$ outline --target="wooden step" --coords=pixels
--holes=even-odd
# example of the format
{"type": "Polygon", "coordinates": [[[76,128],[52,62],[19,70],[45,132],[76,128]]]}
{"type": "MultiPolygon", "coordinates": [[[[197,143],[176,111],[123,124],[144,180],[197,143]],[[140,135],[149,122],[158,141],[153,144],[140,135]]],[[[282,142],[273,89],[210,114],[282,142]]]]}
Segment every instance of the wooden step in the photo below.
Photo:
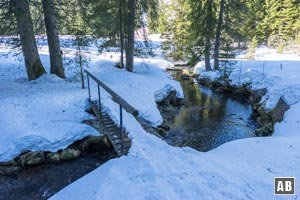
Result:
{"type": "MultiPolygon", "coordinates": [[[[120,130],[116,130],[118,131],[105,131],[105,134],[110,135],[118,135],[118,137],[122,137],[120,135],[120,130]]],[[[125,131],[123,131],[123,135],[122,133],[123,137],[127,137],[128,133],[125,131]]]]}
{"type": "MultiPolygon", "coordinates": [[[[121,139],[120,129],[117,124],[116,124],[106,112],[101,109],[101,113],[99,107],[99,103],[96,101],[90,101],[90,105],[96,116],[104,129],[104,133],[107,137],[116,151],[119,157],[120,156],[127,154],[131,145],[131,140],[128,138],[126,130],[123,126],[122,131],[122,137],[121,139]],[[122,144],[122,140],[123,142],[123,153],[121,150],[122,144]]],[[[101,107],[102,109],[102,104],[101,107]]]]}
{"type": "Polygon", "coordinates": [[[118,155],[127,155],[129,151],[129,148],[125,148],[127,149],[123,149],[123,153],[121,150],[118,150],[116,151],[118,155]]]}
{"type": "MultiPolygon", "coordinates": [[[[131,140],[123,140],[123,144],[129,144],[127,145],[131,146],[131,140]]],[[[115,140],[114,143],[115,146],[120,145],[121,145],[122,141],[121,143],[121,140],[115,140]]]]}
{"type": "MultiPolygon", "coordinates": [[[[123,145],[123,149],[127,149],[130,148],[131,144],[132,143],[124,143],[123,145]]],[[[118,149],[116,150],[121,150],[121,144],[118,144],[114,146],[118,149]]]]}
{"type": "MultiPolygon", "coordinates": [[[[115,138],[117,139],[113,139],[113,141],[116,145],[117,144],[121,142],[121,138],[115,138]]],[[[131,142],[131,140],[127,137],[123,137],[123,141],[124,143],[127,142],[131,142]]]]}
{"type": "Polygon", "coordinates": [[[104,125],[104,127],[106,131],[110,131],[113,132],[113,131],[117,130],[116,131],[120,132],[120,130],[117,126],[113,125],[104,125]],[[111,130],[114,130],[112,131],[111,130]]]}
{"type": "Polygon", "coordinates": [[[103,125],[109,126],[113,125],[117,126],[114,121],[102,121],[104,120],[101,121],[103,125]]]}

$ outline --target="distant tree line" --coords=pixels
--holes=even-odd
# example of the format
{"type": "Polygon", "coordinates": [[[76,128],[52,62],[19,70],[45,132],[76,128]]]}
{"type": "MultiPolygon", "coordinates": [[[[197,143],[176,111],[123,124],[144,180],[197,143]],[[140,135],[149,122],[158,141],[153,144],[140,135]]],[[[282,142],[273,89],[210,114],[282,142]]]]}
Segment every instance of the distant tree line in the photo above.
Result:
{"type": "MultiPolygon", "coordinates": [[[[158,32],[171,41],[168,45],[170,54],[175,60],[187,59],[194,63],[200,59],[205,60],[207,70],[219,69],[219,58],[228,58],[231,53],[229,48],[234,44],[249,44],[253,48],[259,44],[264,44],[274,47],[281,48],[291,41],[300,42],[300,0],[254,0],[250,1],[242,0],[174,0],[170,1],[156,0],[1,0],[0,5],[0,37],[20,35],[13,44],[21,47],[23,54],[29,80],[33,80],[46,72],[39,58],[35,36],[43,34],[47,35],[50,57],[50,73],[55,74],[61,78],[65,78],[59,39],[59,35],[71,35],[75,37],[74,47],[80,52],[87,45],[88,41],[94,38],[105,38],[105,42],[101,44],[101,48],[114,46],[120,48],[121,56],[118,65],[121,69],[125,67],[128,71],[133,71],[134,43],[135,30],[144,26],[142,18],[143,14],[147,12],[148,20],[148,26],[151,32],[158,32]],[[211,67],[210,59],[214,58],[214,63],[211,67]]],[[[80,54],[80,63],[82,58],[80,54]]]]}
{"type": "Polygon", "coordinates": [[[29,80],[33,80],[46,72],[39,57],[37,47],[35,36],[46,33],[48,42],[50,57],[50,65],[51,63],[50,73],[55,74],[63,79],[65,77],[59,40],[59,35],[71,35],[75,37],[75,47],[80,51],[85,44],[86,46],[86,41],[92,38],[106,38],[105,42],[102,47],[115,45],[120,47],[121,55],[119,67],[125,67],[129,71],[133,71],[134,43],[134,33],[135,29],[141,26],[140,17],[144,12],[150,12],[149,16],[158,16],[156,10],[158,0],[62,0],[2,0],[0,3],[0,35],[2,39],[8,36],[15,36],[19,35],[19,40],[14,41],[13,44],[21,47],[29,80]]]}
{"type": "Polygon", "coordinates": [[[259,44],[265,44],[274,47],[279,47],[286,44],[290,41],[295,41],[300,43],[300,0],[253,0],[251,1],[243,0],[174,0],[172,2],[160,1],[159,17],[157,30],[165,37],[173,42],[168,45],[171,57],[176,60],[187,59],[193,63],[200,59],[205,59],[206,70],[219,69],[219,60],[228,48],[228,44],[252,43],[252,47],[259,44]],[[210,58],[214,58],[214,66],[210,66],[210,58]]]}

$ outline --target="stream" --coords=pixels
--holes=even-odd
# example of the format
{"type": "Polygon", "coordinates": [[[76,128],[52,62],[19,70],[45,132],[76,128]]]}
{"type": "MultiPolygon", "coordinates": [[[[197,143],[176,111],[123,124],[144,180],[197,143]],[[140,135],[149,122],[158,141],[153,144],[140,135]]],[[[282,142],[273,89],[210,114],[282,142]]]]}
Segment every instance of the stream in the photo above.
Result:
{"type": "MultiPolygon", "coordinates": [[[[252,110],[251,106],[247,103],[238,101],[233,99],[227,94],[217,93],[209,89],[200,86],[194,83],[192,77],[187,80],[182,79],[183,71],[170,71],[171,76],[180,82],[184,92],[186,105],[184,105],[179,108],[172,108],[170,112],[162,112],[164,123],[170,127],[170,130],[166,132],[164,139],[170,144],[176,146],[188,146],[201,151],[208,151],[226,142],[243,138],[254,137],[255,124],[251,118],[252,110]]],[[[116,157],[113,149],[98,151],[92,151],[74,160],[67,161],[57,164],[39,165],[24,169],[14,176],[0,176],[0,199],[47,199],[64,187],[98,167],[110,159],[116,157]]],[[[188,67],[185,72],[190,70],[188,67]]]]}
{"type": "Polygon", "coordinates": [[[76,159],[62,162],[58,164],[51,164],[39,165],[25,168],[17,174],[12,176],[0,176],[0,199],[16,199],[21,200],[36,199],[34,200],[43,199],[47,199],[59,191],[63,188],[68,185],[87,174],[101,165],[112,158],[116,157],[115,153],[113,149],[108,149],[106,150],[89,152],[76,159]]]}
{"type": "MultiPolygon", "coordinates": [[[[165,122],[170,128],[170,130],[166,132],[165,139],[167,143],[176,146],[188,146],[200,151],[208,151],[217,147],[224,143],[234,140],[251,137],[255,136],[254,131],[256,127],[255,122],[251,119],[252,110],[251,105],[245,102],[238,101],[229,96],[230,94],[217,93],[207,88],[194,84],[192,76],[187,80],[183,79],[183,74],[189,74],[191,69],[189,67],[185,67],[182,71],[169,71],[170,74],[175,80],[180,81],[184,93],[186,105],[184,105],[176,112],[175,116],[171,118],[169,117],[165,122]]],[[[188,76],[184,75],[187,79],[188,79],[188,76]]]]}

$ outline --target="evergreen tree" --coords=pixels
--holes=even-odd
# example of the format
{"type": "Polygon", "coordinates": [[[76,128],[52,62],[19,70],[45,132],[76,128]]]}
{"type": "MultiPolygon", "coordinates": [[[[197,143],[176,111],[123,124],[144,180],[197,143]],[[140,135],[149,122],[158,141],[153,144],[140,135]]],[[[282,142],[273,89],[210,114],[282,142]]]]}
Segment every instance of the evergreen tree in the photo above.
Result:
{"type": "Polygon", "coordinates": [[[27,72],[28,78],[30,80],[34,80],[36,79],[44,73],[46,73],[46,72],[41,62],[38,52],[34,34],[33,30],[33,26],[30,13],[29,4],[28,0],[12,0],[13,9],[14,13],[17,23],[18,31],[20,35],[20,37],[25,64],[27,72]]]}
{"type": "Polygon", "coordinates": [[[127,32],[127,36],[126,55],[126,69],[131,72],[133,71],[134,57],[134,41],[135,23],[135,19],[136,5],[136,1],[134,0],[128,0],[128,8],[127,32]]]}
{"type": "Polygon", "coordinates": [[[204,31],[205,43],[204,53],[205,59],[205,63],[206,71],[210,71],[212,70],[210,60],[211,42],[211,41],[213,37],[213,30],[212,32],[215,22],[215,17],[213,11],[213,0],[208,0],[206,3],[205,15],[204,20],[203,26],[205,27],[204,31]]]}
{"type": "Polygon", "coordinates": [[[215,40],[214,57],[214,70],[218,70],[220,69],[219,64],[219,55],[221,38],[221,34],[223,22],[223,15],[225,7],[225,0],[221,0],[220,4],[219,15],[217,28],[216,33],[215,40]]]}
{"type": "Polygon", "coordinates": [[[124,18],[123,20],[124,14],[124,0],[119,0],[119,25],[120,37],[119,35],[120,39],[120,53],[121,51],[120,66],[122,68],[124,68],[124,49],[125,41],[124,24],[124,18]]]}
{"type": "Polygon", "coordinates": [[[65,78],[64,68],[63,67],[62,58],[59,39],[57,23],[55,11],[54,2],[53,0],[42,0],[45,19],[46,32],[47,32],[48,45],[50,56],[50,66],[51,64],[50,72],[51,74],[55,74],[61,78],[65,78]]]}

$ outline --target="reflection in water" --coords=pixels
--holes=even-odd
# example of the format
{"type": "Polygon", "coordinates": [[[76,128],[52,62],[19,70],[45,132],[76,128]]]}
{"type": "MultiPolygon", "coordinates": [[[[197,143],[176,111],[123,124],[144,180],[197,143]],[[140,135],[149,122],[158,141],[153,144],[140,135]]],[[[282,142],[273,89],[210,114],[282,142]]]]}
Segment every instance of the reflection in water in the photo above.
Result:
{"type": "Polygon", "coordinates": [[[252,112],[251,106],[246,103],[242,103],[232,99],[228,95],[217,93],[205,88],[200,87],[196,84],[192,84],[192,80],[183,80],[180,78],[182,74],[181,72],[171,72],[171,74],[176,80],[180,81],[185,95],[185,101],[189,104],[181,107],[179,112],[174,119],[167,121],[167,123],[171,129],[167,133],[165,139],[169,144],[177,146],[189,146],[201,151],[208,151],[226,142],[242,138],[253,137],[255,126],[250,117],[252,112]]]}

